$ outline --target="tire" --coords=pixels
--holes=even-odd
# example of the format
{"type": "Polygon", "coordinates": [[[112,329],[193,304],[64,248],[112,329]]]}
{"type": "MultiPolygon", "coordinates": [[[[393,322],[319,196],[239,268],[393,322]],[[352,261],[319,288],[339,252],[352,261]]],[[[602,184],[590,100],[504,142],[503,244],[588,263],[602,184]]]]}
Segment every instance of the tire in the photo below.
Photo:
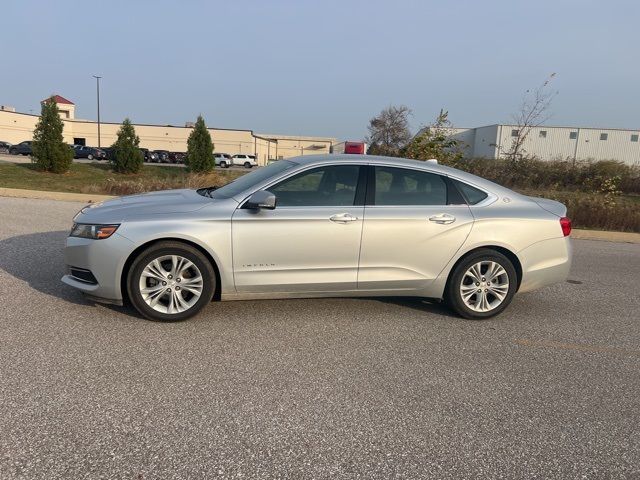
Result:
{"type": "Polygon", "coordinates": [[[87,157],[88,160],[93,160],[94,158],[92,154],[89,154],[87,157]]]}
{"type": "Polygon", "coordinates": [[[244,165],[245,168],[252,168],[252,166],[250,162],[245,162],[244,165]]]}
{"type": "Polygon", "coordinates": [[[221,161],[220,164],[219,164],[221,168],[228,168],[228,166],[226,162],[225,161],[221,161]]]}
{"type": "Polygon", "coordinates": [[[17,155],[17,151],[14,149],[9,149],[9,154],[12,155],[17,155]]]}
{"type": "Polygon", "coordinates": [[[499,314],[510,304],[516,291],[518,282],[517,273],[511,261],[504,255],[494,250],[488,249],[482,249],[474,252],[460,262],[449,275],[444,297],[446,304],[459,315],[465,318],[479,320],[489,318],[499,314]],[[476,272],[479,267],[481,272],[476,272]],[[493,272],[493,280],[491,276],[493,272]]]}
{"type": "Polygon", "coordinates": [[[182,321],[194,316],[210,303],[216,288],[216,277],[214,269],[209,260],[197,249],[184,243],[173,241],[162,241],[151,246],[139,254],[132,264],[127,277],[127,290],[129,299],[138,312],[149,320],[167,322],[182,321]],[[182,259],[187,267],[181,270],[175,268],[182,259]],[[141,288],[147,288],[150,292],[141,292],[141,288]],[[174,264],[173,257],[179,261],[174,264]],[[158,263],[151,265],[156,259],[158,263]]]}

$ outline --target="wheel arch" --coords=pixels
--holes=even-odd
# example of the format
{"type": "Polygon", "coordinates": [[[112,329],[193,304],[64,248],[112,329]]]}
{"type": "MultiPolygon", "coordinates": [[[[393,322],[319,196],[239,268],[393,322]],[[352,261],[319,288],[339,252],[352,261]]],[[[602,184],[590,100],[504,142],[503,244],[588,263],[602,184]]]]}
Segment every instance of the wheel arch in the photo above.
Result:
{"type": "Polygon", "coordinates": [[[510,260],[516,270],[517,278],[517,284],[516,293],[519,289],[521,284],[523,273],[522,265],[520,260],[514,252],[504,246],[494,245],[484,245],[480,246],[477,246],[461,255],[451,267],[447,275],[445,290],[448,288],[450,278],[457,266],[469,256],[481,250],[493,250],[502,254],[510,260]]]}
{"type": "Polygon", "coordinates": [[[128,296],[128,291],[126,283],[131,266],[140,253],[151,246],[158,243],[168,241],[180,243],[191,246],[199,251],[208,259],[214,270],[216,278],[216,287],[213,298],[219,300],[221,296],[221,276],[219,268],[214,258],[208,250],[196,242],[177,237],[166,237],[148,241],[135,248],[128,256],[124,264],[120,278],[120,288],[123,301],[129,301],[128,296]]]}

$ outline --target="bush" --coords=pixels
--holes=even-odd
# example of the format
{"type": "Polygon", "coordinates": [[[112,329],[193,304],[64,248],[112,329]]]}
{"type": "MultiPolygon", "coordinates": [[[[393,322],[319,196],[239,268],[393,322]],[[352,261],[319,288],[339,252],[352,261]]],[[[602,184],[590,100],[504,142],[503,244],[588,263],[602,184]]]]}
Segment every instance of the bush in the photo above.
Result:
{"type": "Polygon", "coordinates": [[[187,154],[185,159],[185,163],[190,172],[205,173],[211,171],[215,166],[215,161],[213,155],[213,148],[214,148],[210,134],[206,127],[203,117],[200,115],[198,117],[193,130],[190,134],[187,143],[187,154]]]}
{"type": "Polygon", "coordinates": [[[640,209],[637,202],[621,197],[612,202],[606,195],[594,195],[577,192],[559,192],[549,191],[544,193],[544,197],[556,200],[566,205],[568,211],[567,215],[571,218],[573,226],[577,228],[584,228],[636,232],[640,233],[640,209]]]}
{"type": "Polygon", "coordinates": [[[593,193],[607,193],[616,192],[630,194],[640,194],[640,167],[626,165],[620,162],[611,160],[597,161],[574,161],[559,160],[545,161],[534,159],[523,159],[516,162],[500,159],[464,159],[449,164],[457,168],[478,175],[510,188],[579,191],[593,193]]]}
{"type": "Polygon", "coordinates": [[[34,131],[32,149],[32,161],[42,170],[54,173],[64,173],[68,171],[73,161],[73,152],[70,146],[63,142],[63,131],[64,125],[53,97],[52,97],[42,103],[41,115],[34,131]]]}
{"type": "Polygon", "coordinates": [[[115,172],[122,173],[138,173],[142,168],[144,159],[143,154],[139,148],[139,138],[136,134],[133,126],[128,118],[125,118],[122,125],[117,134],[117,140],[112,146],[114,154],[110,161],[115,172]]]}

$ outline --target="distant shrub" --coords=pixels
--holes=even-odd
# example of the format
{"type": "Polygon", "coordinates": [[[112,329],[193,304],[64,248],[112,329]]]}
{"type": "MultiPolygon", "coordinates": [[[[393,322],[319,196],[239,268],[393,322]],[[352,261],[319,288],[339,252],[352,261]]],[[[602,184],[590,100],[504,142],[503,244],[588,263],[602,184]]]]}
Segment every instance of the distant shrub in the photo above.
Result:
{"type": "Polygon", "coordinates": [[[67,172],[72,164],[73,156],[73,150],[63,140],[63,131],[64,125],[62,120],[59,115],[59,111],[57,105],[52,97],[42,103],[41,115],[35,128],[33,137],[32,154],[32,161],[36,163],[41,170],[59,174],[67,172]]]}
{"type": "Polygon", "coordinates": [[[185,164],[189,171],[194,172],[205,173],[211,171],[215,166],[215,161],[213,155],[213,145],[211,137],[204,120],[202,116],[198,116],[197,120],[194,127],[188,138],[187,145],[187,154],[185,160],[185,164]]]}
{"type": "Polygon", "coordinates": [[[112,146],[114,153],[114,158],[110,160],[114,171],[120,173],[137,173],[141,171],[143,164],[143,154],[139,147],[140,140],[136,134],[133,126],[129,119],[125,118],[118,132],[116,141],[112,146]]]}

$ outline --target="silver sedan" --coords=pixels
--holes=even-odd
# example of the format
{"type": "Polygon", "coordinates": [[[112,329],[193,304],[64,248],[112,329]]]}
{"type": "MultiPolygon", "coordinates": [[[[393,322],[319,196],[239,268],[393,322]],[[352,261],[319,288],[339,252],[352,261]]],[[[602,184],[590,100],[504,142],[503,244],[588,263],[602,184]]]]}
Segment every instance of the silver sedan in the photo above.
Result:
{"type": "Polygon", "coordinates": [[[67,273],[61,280],[97,301],[121,304],[128,300],[145,318],[164,321],[184,320],[196,314],[213,300],[350,296],[414,296],[442,300],[463,318],[484,319],[503,312],[516,294],[566,280],[571,263],[570,225],[565,206],[555,201],[524,196],[476,176],[433,163],[384,157],[341,155],[321,155],[280,160],[221,187],[164,191],[123,197],[84,207],[76,216],[65,250],[67,273]]]}

